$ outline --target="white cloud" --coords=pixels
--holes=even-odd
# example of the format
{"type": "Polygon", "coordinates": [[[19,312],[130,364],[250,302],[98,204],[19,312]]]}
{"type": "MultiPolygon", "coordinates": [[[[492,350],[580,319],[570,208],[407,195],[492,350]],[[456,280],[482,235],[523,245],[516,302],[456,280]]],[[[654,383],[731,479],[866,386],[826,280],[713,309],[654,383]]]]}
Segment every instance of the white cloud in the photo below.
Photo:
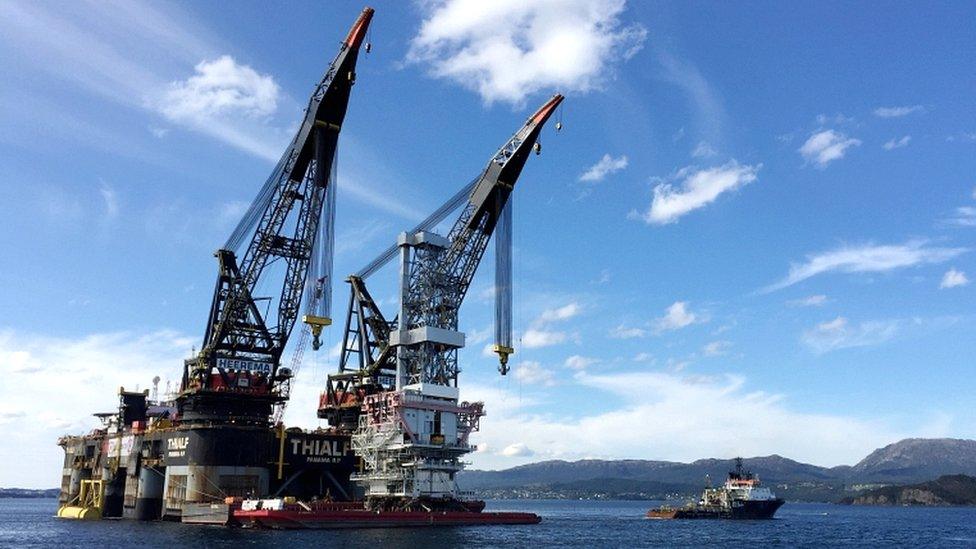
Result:
{"type": "Polygon", "coordinates": [[[612,72],[615,64],[632,56],[641,49],[647,32],[639,24],[625,25],[619,19],[625,8],[625,0],[561,0],[557,2],[527,2],[519,0],[498,0],[491,2],[476,0],[443,0],[421,4],[424,19],[416,36],[411,41],[406,61],[427,66],[432,76],[450,80],[478,93],[486,103],[501,101],[517,104],[538,91],[558,89],[564,91],[586,92],[600,87],[612,72]]]}
{"type": "Polygon", "coordinates": [[[82,13],[71,13],[77,6],[49,6],[28,2],[7,2],[0,14],[0,35],[11,50],[29,51],[39,70],[50,71],[58,78],[69,81],[97,95],[132,106],[140,103],[144,93],[161,82],[149,67],[173,62],[172,56],[178,57],[197,54],[210,48],[184,34],[176,36],[185,27],[186,20],[175,25],[170,36],[154,35],[133,27],[144,25],[158,27],[174,23],[148,5],[132,5],[126,11],[119,5],[89,4],[81,8],[82,13]],[[111,19],[128,10],[132,16],[124,25],[133,32],[118,33],[118,22],[111,19]]]}
{"type": "Polygon", "coordinates": [[[925,264],[941,263],[966,252],[965,248],[928,247],[925,240],[913,240],[904,244],[896,245],[881,245],[845,246],[830,251],[808,255],[806,263],[792,264],[788,276],[781,281],[767,287],[763,291],[768,292],[784,288],[820,274],[837,271],[847,273],[887,272],[891,270],[925,264]]]}
{"type": "Polygon", "coordinates": [[[218,217],[222,223],[235,223],[240,219],[250,206],[250,203],[238,200],[231,200],[220,205],[219,210],[218,217]]]}
{"type": "Polygon", "coordinates": [[[833,124],[842,125],[854,123],[853,117],[848,117],[841,113],[838,113],[832,116],[824,114],[819,114],[816,118],[817,124],[822,125],[833,124]]]}
{"type": "Polygon", "coordinates": [[[535,415],[519,404],[519,395],[469,386],[462,389],[466,396],[489,397],[489,415],[482,421],[482,430],[475,435],[477,442],[487,442],[492,448],[504,448],[530,439],[536,454],[532,458],[489,454],[471,456],[477,468],[499,468],[541,459],[630,458],[690,461],[708,456],[767,455],[789,449],[791,458],[824,465],[851,464],[874,449],[907,436],[946,436],[944,426],[931,428],[929,418],[918,417],[918,424],[884,423],[838,414],[809,413],[793,409],[784,395],[768,393],[748,385],[745,378],[731,375],[699,376],[659,372],[633,372],[595,375],[577,373],[572,380],[590,394],[606,393],[605,402],[611,403],[610,410],[573,416],[554,416],[547,411],[535,415]],[[688,411],[689,403],[695,403],[694,414],[688,411]]]}
{"type": "Polygon", "coordinates": [[[824,305],[828,300],[827,296],[822,294],[812,295],[805,298],[787,301],[787,304],[795,307],[811,307],[809,306],[818,307],[824,305]]]}
{"type": "Polygon", "coordinates": [[[268,125],[269,117],[276,111],[280,93],[278,85],[271,76],[260,74],[249,66],[239,64],[230,56],[224,55],[210,61],[201,61],[194,68],[195,74],[182,81],[171,82],[162,93],[149,93],[147,103],[170,121],[212,136],[251,154],[270,161],[277,161],[285,145],[286,137],[283,129],[268,125]]]}
{"type": "Polygon", "coordinates": [[[852,326],[845,317],[839,316],[833,320],[821,323],[812,329],[804,332],[801,338],[802,342],[817,353],[823,353],[839,349],[876,345],[887,341],[894,337],[899,330],[900,322],[896,320],[862,322],[856,326],[852,326]]]}
{"type": "MultiPolygon", "coordinates": [[[[211,116],[205,122],[198,117],[182,116],[190,114],[193,104],[181,101],[175,106],[166,101],[171,77],[203,59],[221,59],[217,47],[200,38],[214,36],[213,32],[171,6],[167,8],[141,3],[79,3],[54,7],[38,3],[8,3],[0,13],[0,35],[10,50],[28,52],[38,71],[50,71],[55,78],[75,85],[82,90],[124,106],[142,109],[171,118],[178,118],[181,125],[266,160],[277,161],[288,136],[280,128],[270,125],[264,119],[211,116]],[[120,28],[128,29],[127,33],[119,33],[120,28]]],[[[115,148],[124,151],[138,145],[127,143],[115,148]]],[[[84,129],[89,134],[98,133],[98,128],[84,129]]],[[[267,102],[254,103],[258,111],[267,102]]],[[[210,105],[219,106],[222,100],[218,99],[210,105]]]]}
{"type": "Polygon", "coordinates": [[[705,141],[701,141],[691,153],[692,157],[699,158],[705,158],[717,155],[717,151],[713,148],[705,141]]]}
{"type": "Polygon", "coordinates": [[[678,301],[668,307],[664,316],[656,320],[655,327],[657,332],[669,331],[683,328],[695,323],[698,319],[697,315],[689,310],[687,306],[687,302],[678,301]]]}
{"type": "Polygon", "coordinates": [[[582,355],[572,355],[566,359],[565,364],[564,362],[565,367],[576,370],[584,370],[589,366],[598,363],[599,359],[581,356],[582,355]]]}
{"type": "Polygon", "coordinates": [[[667,182],[656,185],[654,189],[654,198],[648,211],[642,216],[646,223],[665,224],[676,222],[680,217],[690,212],[703,207],[717,199],[720,194],[731,191],[756,180],[761,164],[753,166],[741,166],[733,160],[723,166],[706,169],[687,167],[677,172],[670,180],[675,181],[681,180],[677,186],[667,182]]]}
{"type": "Polygon", "coordinates": [[[166,117],[174,121],[187,121],[195,123],[220,115],[228,115],[254,117],[265,117],[276,111],[280,88],[271,76],[260,74],[249,66],[239,64],[230,56],[224,55],[211,61],[202,61],[194,67],[195,74],[185,80],[171,83],[161,100],[159,108],[166,117]]]}
{"type": "Polygon", "coordinates": [[[832,161],[843,158],[847,149],[853,146],[859,146],[862,142],[858,139],[849,137],[843,133],[830,129],[814,133],[808,139],[798,150],[805,160],[813,163],[820,168],[824,168],[832,161]]]}
{"type": "MultiPolygon", "coordinates": [[[[348,196],[362,203],[373,207],[384,212],[392,214],[407,220],[416,221],[426,218],[426,214],[411,205],[399,197],[385,189],[380,189],[363,182],[368,179],[355,173],[350,174],[348,167],[338,177],[338,192],[343,196],[348,196]]],[[[350,148],[348,144],[345,149],[348,153],[350,148]]],[[[346,139],[345,143],[349,143],[350,139],[346,139]]]]}
{"type": "Polygon", "coordinates": [[[676,373],[680,372],[684,370],[691,364],[691,360],[682,360],[670,358],[666,362],[666,367],[672,372],[676,373]]]}
{"type": "Polygon", "coordinates": [[[944,221],[948,224],[963,227],[976,227],[976,207],[967,206],[957,207],[955,216],[944,221]]]}
{"type": "Polygon", "coordinates": [[[520,443],[514,443],[507,446],[501,451],[501,455],[508,457],[529,457],[534,455],[534,452],[524,443],[518,442],[520,443]]]}
{"type": "Polygon", "coordinates": [[[945,273],[940,284],[940,289],[952,288],[967,285],[969,281],[964,272],[952,268],[945,273]]]}
{"type": "Polygon", "coordinates": [[[164,128],[152,125],[151,124],[148,128],[152,135],[159,139],[163,139],[168,135],[170,131],[168,128],[164,128]]]}
{"type": "Polygon", "coordinates": [[[917,112],[924,112],[924,107],[921,105],[915,105],[911,106],[883,107],[876,108],[873,112],[875,116],[883,118],[889,118],[902,117],[917,112]]]}
{"type": "Polygon", "coordinates": [[[25,412],[17,411],[0,411],[0,425],[11,423],[17,420],[26,416],[25,412]]]}
{"type": "MultiPolygon", "coordinates": [[[[727,117],[721,96],[708,81],[696,65],[665,50],[661,44],[655,44],[656,58],[662,69],[660,75],[662,80],[676,86],[685,92],[692,107],[696,130],[703,137],[712,142],[719,143],[723,142],[723,130],[727,117]]],[[[683,126],[672,139],[676,141],[685,135],[683,126]]]]}
{"type": "Polygon", "coordinates": [[[542,366],[539,362],[533,361],[521,361],[515,368],[514,374],[516,379],[521,382],[532,385],[540,385],[548,387],[552,386],[556,384],[555,376],[552,371],[542,366]]]}
{"type": "Polygon", "coordinates": [[[953,142],[957,141],[966,142],[976,142],[976,132],[962,132],[955,135],[946,136],[946,142],[953,142]]]}
{"type": "Polygon", "coordinates": [[[628,158],[624,155],[614,158],[608,152],[596,163],[579,176],[579,181],[586,182],[595,182],[603,180],[606,176],[617,172],[627,167],[628,163],[628,158]]]}
{"type": "MultiPolygon", "coordinates": [[[[273,163],[278,161],[298,121],[293,117],[302,107],[282,93],[271,75],[263,74],[221,53],[229,49],[191,13],[184,13],[174,4],[135,2],[76,2],[59,5],[30,2],[6,2],[0,10],[0,34],[6,53],[27,55],[38,72],[47,72],[56,79],[50,88],[85,97],[94,96],[153,115],[147,125],[151,133],[160,139],[171,131],[155,124],[167,120],[180,128],[200,133],[248,154],[273,163]],[[273,117],[276,110],[286,115],[273,117]],[[186,75],[175,82],[174,75],[186,75]]],[[[56,138],[71,137],[85,145],[110,152],[160,164],[159,150],[141,147],[139,141],[110,132],[59,107],[62,99],[37,96],[23,98],[30,114],[32,132],[57,127],[56,138]],[[52,119],[52,123],[37,125],[38,113],[52,119]]],[[[394,179],[376,168],[383,163],[382,157],[364,157],[363,147],[345,134],[343,153],[352,160],[345,163],[339,187],[343,195],[413,221],[426,216],[401,198],[392,198],[388,189],[372,187],[362,181],[390,181],[394,179]],[[349,181],[349,167],[369,167],[368,173],[349,181]]],[[[310,76],[308,83],[317,82],[318,73],[310,76]]]]}
{"type": "Polygon", "coordinates": [[[702,351],[705,356],[713,357],[725,354],[732,345],[730,341],[719,340],[721,341],[714,341],[709,343],[704,346],[702,351]]]}
{"type": "Polygon", "coordinates": [[[24,422],[10,429],[0,443],[0,455],[30,455],[33,459],[21,462],[8,461],[0,470],[0,486],[50,487],[56,485],[63,455],[53,442],[59,436],[68,432],[81,434],[96,426],[99,422],[89,414],[100,411],[111,411],[117,407],[119,385],[129,390],[150,388],[152,378],[157,375],[178,385],[183,361],[189,354],[197,338],[170,331],[96,333],[75,338],[52,337],[0,328],[0,369],[6,376],[4,383],[0,383],[0,403],[16,414],[7,418],[10,423],[24,422]]]}
{"type": "Polygon", "coordinates": [[[885,143],[882,147],[886,150],[891,150],[904,147],[908,145],[911,139],[911,135],[906,135],[899,139],[893,138],[885,143]]]}
{"type": "Polygon", "coordinates": [[[647,336],[647,330],[637,327],[629,327],[624,324],[621,324],[610,331],[610,337],[617,339],[626,339],[641,338],[647,336]]]}
{"type": "Polygon", "coordinates": [[[527,348],[537,348],[561,344],[569,339],[569,335],[562,331],[551,330],[547,327],[552,323],[564,321],[577,316],[583,308],[575,301],[558,308],[544,310],[532,323],[521,337],[521,344],[527,348]]]}
{"type": "Polygon", "coordinates": [[[641,352],[634,356],[632,360],[635,362],[653,362],[655,357],[650,353],[645,352],[641,352]]]}
{"type": "Polygon", "coordinates": [[[520,341],[523,346],[527,348],[538,348],[561,344],[567,341],[568,337],[565,332],[542,329],[530,328],[523,335],[520,341]]]}
{"type": "Polygon", "coordinates": [[[99,190],[104,202],[105,208],[105,216],[110,219],[117,217],[119,210],[118,198],[116,192],[106,183],[102,180],[99,190]]]}
{"type": "Polygon", "coordinates": [[[465,330],[465,343],[469,345],[477,345],[487,341],[493,334],[493,325],[487,325],[480,329],[465,330]]]}
{"type": "Polygon", "coordinates": [[[554,309],[548,309],[544,311],[537,320],[538,323],[546,323],[560,321],[569,319],[579,314],[581,310],[581,308],[577,302],[572,302],[564,306],[554,309]]]}

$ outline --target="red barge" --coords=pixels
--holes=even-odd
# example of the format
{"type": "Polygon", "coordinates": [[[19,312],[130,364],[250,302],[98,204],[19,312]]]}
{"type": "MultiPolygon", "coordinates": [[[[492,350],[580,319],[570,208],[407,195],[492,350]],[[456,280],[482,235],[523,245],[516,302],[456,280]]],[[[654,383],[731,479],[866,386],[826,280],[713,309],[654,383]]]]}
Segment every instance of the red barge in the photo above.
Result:
{"type": "Polygon", "coordinates": [[[249,509],[239,508],[232,511],[233,521],[245,527],[280,529],[320,529],[446,526],[505,525],[538,524],[542,519],[533,513],[512,512],[483,512],[484,502],[466,502],[465,507],[451,510],[371,510],[366,508],[362,502],[342,502],[282,503],[274,505],[281,500],[271,500],[272,505],[267,505],[269,500],[264,500],[261,508],[249,509]]]}

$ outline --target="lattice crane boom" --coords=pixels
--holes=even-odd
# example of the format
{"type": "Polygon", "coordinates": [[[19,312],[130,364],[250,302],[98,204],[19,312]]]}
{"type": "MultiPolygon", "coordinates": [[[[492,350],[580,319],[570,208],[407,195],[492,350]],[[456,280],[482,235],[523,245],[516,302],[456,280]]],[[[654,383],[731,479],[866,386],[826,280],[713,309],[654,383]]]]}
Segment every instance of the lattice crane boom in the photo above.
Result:
{"type": "MultiPolygon", "coordinates": [[[[369,295],[362,276],[349,277],[352,292],[339,374],[331,375],[318,413],[335,427],[350,432],[353,450],[362,460],[362,470],[351,477],[364,488],[368,508],[377,509],[417,509],[432,501],[459,504],[456,476],[464,467],[463,457],[474,449],[468,441],[485,412],[483,402],[460,402],[458,352],[464,345],[464,334],[458,331],[458,312],[496,227],[505,237],[496,253],[497,282],[510,300],[511,270],[510,245],[511,211],[508,201],[530,152],[540,150],[539,135],[544,124],[564,98],[558,94],[550,99],[497,151],[474,183],[439,209],[416,230],[398,235],[400,308],[394,321],[387,321],[369,295]],[[460,213],[446,238],[431,231],[448,213],[460,207],[460,213]]],[[[360,272],[369,275],[397,254],[387,251],[360,272]]],[[[507,356],[511,353],[510,338],[496,345],[505,373],[507,356]]],[[[496,309],[499,319],[510,313],[510,305],[496,309]]],[[[510,328],[510,316],[506,326],[497,325],[500,333],[510,328]]]]}
{"type": "MultiPolygon", "coordinates": [[[[302,307],[302,296],[308,296],[307,302],[326,301],[325,311],[331,302],[331,252],[335,158],[339,134],[346,114],[359,52],[373,15],[372,8],[365,8],[357,19],[325,74],[313,92],[298,130],[257,197],[222,249],[217,252],[219,270],[202,348],[197,356],[186,362],[182,389],[186,393],[213,390],[259,394],[270,393],[276,383],[287,378],[287,372],[279,373],[281,356],[302,307]],[[256,295],[260,288],[267,289],[268,285],[276,289],[269,298],[256,295]],[[328,272],[317,272],[318,264],[325,265],[328,272]],[[240,256],[237,251],[246,241],[248,245],[240,256]]],[[[304,317],[315,335],[331,322],[327,314],[315,314],[318,309],[304,317]]]]}
{"type": "MultiPolygon", "coordinates": [[[[557,94],[540,107],[512,137],[496,152],[475,184],[468,199],[447,237],[447,246],[442,249],[432,246],[415,248],[406,289],[402,294],[399,330],[406,331],[427,327],[457,332],[458,312],[498,222],[502,218],[512,191],[532,151],[541,149],[538,138],[543,126],[563,100],[563,96],[557,94]]],[[[422,353],[406,353],[403,383],[432,383],[444,385],[455,384],[458,371],[455,358],[436,350],[435,346],[422,353]]],[[[503,374],[512,347],[499,345],[495,347],[503,362],[503,374]]]]}
{"type": "MultiPolygon", "coordinates": [[[[540,107],[491,158],[483,172],[408,233],[401,235],[400,245],[391,247],[347,280],[352,290],[338,374],[331,375],[321,401],[319,415],[334,425],[350,429],[355,427],[356,403],[368,394],[412,383],[456,384],[456,350],[460,345],[434,341],[410,351],[402,344],[410,331],[429,327],[444,333],[457,331],[457,314],[493,233],[498,228],[496,256],[496,295],[497,303],[496,352],[501,356],[501,373],[507,372],[507,356],[513,352],[511,344],[511,209],[509,203],[511,192],[531,152],[539,150],[538,139],[541,129],[564,98],[557,94],[540,107]],[[364,280],[396,257],[398,251],[410,257],[401,256],[401,310],[392,321],[386,319],[369,294],[364,280]],[[446,239],[428,232],[460,207],[461,211],[446,239]]],[[[464,340],[462,333],[452,341],[464,340]]]]}

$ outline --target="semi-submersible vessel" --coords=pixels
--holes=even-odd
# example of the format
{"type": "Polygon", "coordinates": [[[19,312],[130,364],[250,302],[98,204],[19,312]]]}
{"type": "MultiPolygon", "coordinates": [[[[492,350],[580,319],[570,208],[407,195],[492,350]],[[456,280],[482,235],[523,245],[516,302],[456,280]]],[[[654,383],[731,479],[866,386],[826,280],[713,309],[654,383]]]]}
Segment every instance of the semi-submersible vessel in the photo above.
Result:
{"type": "Polygon", "coordinates": [[[461,458],[475,449],[468,441],[484,414],[483,403],[458,401],[458,350],[464,346],[464,334],[458,330],[458,312],[493,234],[495,245],[496,352],[504,375],[512,352],[511,315],[511,194],[529,155],[540,152],[539,132],[564,98],[555,94],[492,155],[484,171],[412,230],[399,234],[396,243],[347,280],[351,289],[338,372],[330,375],[317,413],[330,427],[312,431],[284,428],[281,418],[306,345],[318,350],[320,332],[330,324],[336,151],[356,73],[359,50],[371,50],[365,38],[374,11],[367,7],[359,16],[312,96],[298,131],[234,232],[216,255],[219,269],[201,351],[185,361],[179,391],[168,397],[120,389],[118,410],[97,415],[104,424],[86,435],[60,438],[65,454],[58,516],[69,518],[121,518],[278,527],[325,527],[534,523],[540,520],[535,514],[489,512],[458,489],[455,476],[465,466],[461,458]],[[385,316],[367,290],[366,279],[395,258],[399,268],[399,307],[394,315],[385,316]],[[289,366],[283,366],[282,354],[300,315],[302,329],[289,366]],[[458,213],[446,237],[434,232],[454,211],[458,213]],[[257,296],[259,288],[281,288],[277,295],[257,296]]]}

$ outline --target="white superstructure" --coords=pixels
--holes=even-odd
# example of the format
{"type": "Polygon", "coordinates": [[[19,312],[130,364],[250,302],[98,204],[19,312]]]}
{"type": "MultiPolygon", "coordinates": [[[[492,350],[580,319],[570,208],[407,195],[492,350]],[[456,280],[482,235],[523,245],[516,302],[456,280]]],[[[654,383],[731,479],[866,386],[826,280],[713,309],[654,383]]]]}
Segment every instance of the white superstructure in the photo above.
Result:
{"type": "Polygon", "coordinates": [[[480,417],[484,415],[482,403],[458,402],[455,388],[441,386],[429,387],[422,384],[404,386],[401,391],[390,391],[366,397],[358,427],[352,438],[353,450],[363,459],[364,471],[351,477],[365,488],[366,496],[395,496],[409,498],[457,498],[455,475],[464,465],[460,458],[474,449],[468,442],[469,434],[478,429],[480,417]],[[445,394],[445,390],[452,390],[453,394],[445,394]]]}

